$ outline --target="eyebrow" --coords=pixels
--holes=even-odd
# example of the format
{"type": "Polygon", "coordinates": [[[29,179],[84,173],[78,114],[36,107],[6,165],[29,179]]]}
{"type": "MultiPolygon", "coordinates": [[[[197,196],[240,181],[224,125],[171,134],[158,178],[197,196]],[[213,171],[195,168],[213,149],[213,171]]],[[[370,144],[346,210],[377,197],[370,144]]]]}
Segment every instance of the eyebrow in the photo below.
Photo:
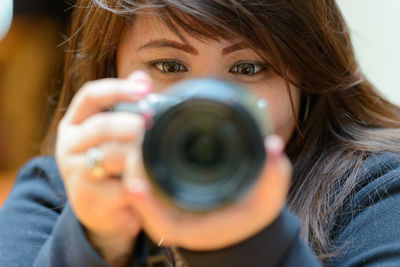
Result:
{"type": "Polygon", "coordinates": [[[238,42],[240,43],[236,43],[227,47],[222,50],[222,55],[226,55],[236,51],[248,48],[250,47],[243,42],[238,42]]]}
{"type": "MultiPolygon", "coordinates": [[[[157,39],[159,40],[154,40],[147,43],[138,48],[138,50],[153,48],[163,48],[167,47],[177,49],[194,55],[198,55],[198,51],[192,46],[188,44],[183,44],[172,40],[162,39],[157,39]]],[[[222,50],[222,55],[226,55],[239,50],[248,48],[250,47],[243,42],[239,42],[234,44],[227,47],[222,50]]]]}
{"type": "Polygon", "coordinates": [[[151,48],[161,48],[168,47],[177,49],[194,55],[198,55],[198,51],[195,48],[188,44],[183,44],[175,41],[163,39],[161,39],[157,40],[151,41],[145,44],[137,49],[139,50],[151,48]]]}

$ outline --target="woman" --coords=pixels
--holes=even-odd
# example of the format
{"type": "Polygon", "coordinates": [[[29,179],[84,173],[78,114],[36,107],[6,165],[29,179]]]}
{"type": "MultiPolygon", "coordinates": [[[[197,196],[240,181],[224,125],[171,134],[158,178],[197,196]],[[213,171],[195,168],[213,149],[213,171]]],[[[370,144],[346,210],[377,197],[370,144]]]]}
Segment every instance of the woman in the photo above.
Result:
{"type": "Polygon", "coordinates": [[[21,172],[16,185],[1,213],[1,236],[0,255],[2,265],[18,262],[27,265],[48,266],[97,266],[154,263],[160,255],[166,255],[167,262],[178,265],[203,266],[328,266],[397,265],[400,260],[399,214],[396,209],[400,203],[399,170],[400,109],[382,98],[361,74],[355,61],[349,36],[341,14],[333,0],[297,1],[166,1],[119,1],[81,0],[75,4],[71,34],[68,44],[64,83],[56,115],[48,137],[49,145],[55,143],[55,158],[43,157],[30,162],[21,172]],[[160,200],[149,185],[144,172],[139,150],[147,119],[138,115],[100,112],[119,101],[139,101],[151,91],[159,92],[179,80],[204,76],[214,76],[229,79],[241,84],[260,97],[267,99],[276,134],[266,140],[268,160],[254,188],[244,197],[230,206],[201,216],[182,213],[160,200]],[[86,165],[86,154],[94,148],[102,156],[102,169],[91,168],[86,165]],[[144,236],[150,237],[154,243],[167,248],[160,254],[153,254],[146,245],[144,236]],[[292,211],[301,222],[301,230],[296,218],[286,210],[292,211]]]}

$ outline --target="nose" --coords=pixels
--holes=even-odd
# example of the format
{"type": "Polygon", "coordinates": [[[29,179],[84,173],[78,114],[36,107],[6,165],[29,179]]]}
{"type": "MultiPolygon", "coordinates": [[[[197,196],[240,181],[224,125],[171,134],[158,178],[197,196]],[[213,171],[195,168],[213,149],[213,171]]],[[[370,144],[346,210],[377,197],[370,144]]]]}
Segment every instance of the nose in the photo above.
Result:
{"type": "Polygon", "coordinates": [[[214,57],[210,56],[200,60],[199,61],[193,68],[191,74],[192,78],[202,78],[206,77],[215,78],[227,78],[228,71],[227,73],[227,71],[221,62],[218,57],[214,57]]]}

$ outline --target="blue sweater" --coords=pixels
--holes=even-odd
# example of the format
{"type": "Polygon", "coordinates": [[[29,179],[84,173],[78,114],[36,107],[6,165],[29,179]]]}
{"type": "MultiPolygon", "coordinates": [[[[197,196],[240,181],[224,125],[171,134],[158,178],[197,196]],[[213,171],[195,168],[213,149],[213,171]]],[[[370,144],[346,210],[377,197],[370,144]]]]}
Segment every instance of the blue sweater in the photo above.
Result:
{"type": "MultiPolygon", "coordinates": [[[[0,267],[21,266],[108,266],[106,262],[100,257],[87,240],[82,227],[69,206],[62,181],[53,157],[37,157],[22,168],[12,191],[0,212],[0,267]]],[[[387,153],[381,156],[371,157],[365,163],[361,181],[364,181],[353,197],[348,201],[336,223],[341,226],[333,233],[333,239],[340,250],[337,256],[332,259],[328,266],[400,266],[400,155],[387,153]]],[[[285,209],[272,224],[254,236],[239,244],[223,249],[215,251],[196,252],[180,249],[180,253],[190,266],[198,267],[216,266],[220,267],[249,266],[321,266],[309,247],[299,237],[299,223],[296,217],[285,209]]],[[[140,254],[147,250],[140,248],[146,244],[138,243],[136,252],[140,254]]]]}

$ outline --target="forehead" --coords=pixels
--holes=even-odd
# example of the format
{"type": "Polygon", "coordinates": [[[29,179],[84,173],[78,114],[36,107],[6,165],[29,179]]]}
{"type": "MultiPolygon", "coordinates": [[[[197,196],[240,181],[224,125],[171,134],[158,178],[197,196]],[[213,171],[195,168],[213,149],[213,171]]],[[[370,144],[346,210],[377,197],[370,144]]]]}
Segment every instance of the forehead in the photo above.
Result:
{"type": "Polygon", "coordinates": [[[206,44],[217,43],[222,45],[225,44],[230,44],[236,42],[244,42],[243,38],[231,35],[231,38],[227,39],[216,34],[211,38],[207,36],[210,33],[206,33],[202,36],[193,33],[183,26],[173,22],[172,27],[167,23],[166,19],[157,13],[153,12],[147,12],[145,13],[136,15],[132,23],[126,26],[122,37],[122,41],[131,43],[131,45],[137,45],[152,41],[159,39],[166,39],[183,43],[200,43],[206,44]]]}
{"type": "Polygon", "coordinates": [[[153,38],[166,38],[166,37],[178,40],[180,39],[178,35],[173,32],[161,18],[153,13],[145,14],[136,15],[136,16],[132,24],[128,25],[125,30],[125,35],[130,39],[135,39],[139,40],[148,41],[153,38]]]}

